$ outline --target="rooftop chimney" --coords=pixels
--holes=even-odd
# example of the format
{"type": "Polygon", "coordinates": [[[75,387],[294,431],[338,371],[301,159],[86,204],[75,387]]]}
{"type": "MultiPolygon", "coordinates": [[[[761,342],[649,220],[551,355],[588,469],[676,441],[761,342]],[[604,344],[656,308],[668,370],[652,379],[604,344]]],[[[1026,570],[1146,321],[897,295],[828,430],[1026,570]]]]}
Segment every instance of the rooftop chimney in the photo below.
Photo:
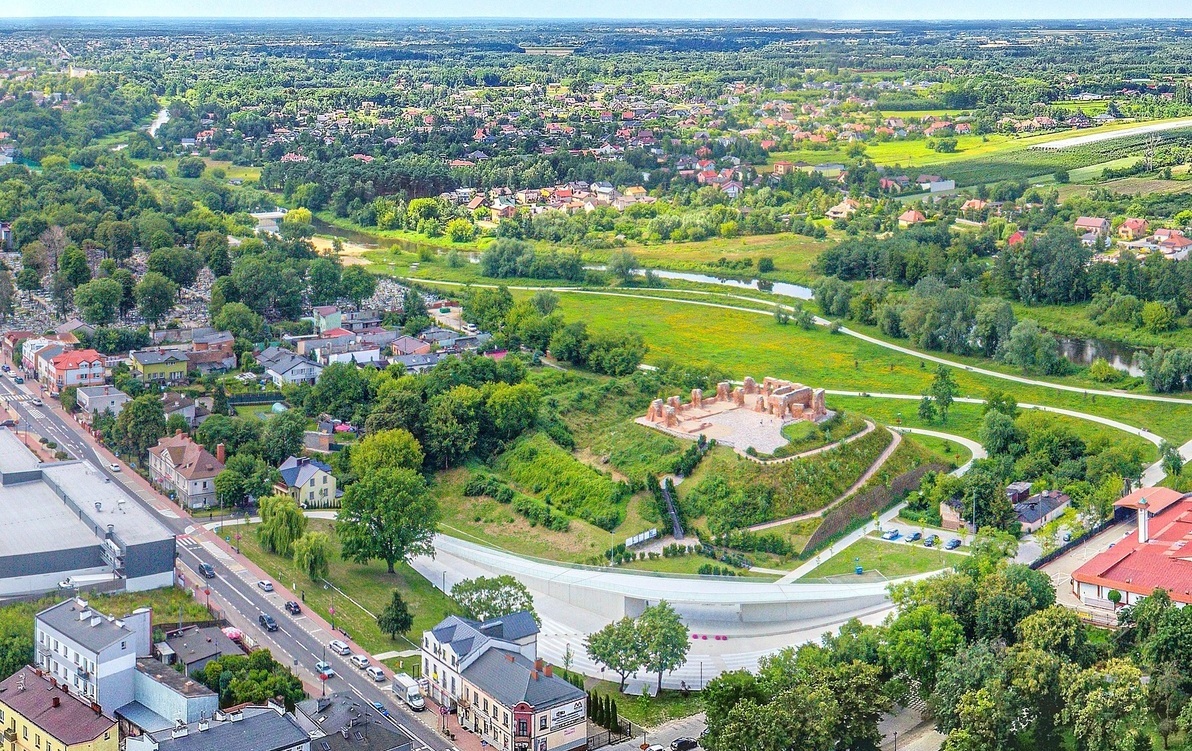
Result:
{"type": "Polygon", "coordinates": [[[225,446],[222,442],[217,444],[216,451],[216,458],[219,463],[224,464],[226,459],[226,450],[225,446]]]}
{"type": "Polygon", "coordinates": [[[546,665],[543,672],[545,676],[549,677],[553,677],[553,667],[550,665],[546,665]]]}
{"type": "Polygon", "coordinates": [[[544,659],[539,658],[534,661],[534,669],[537,671],[542,671],[544,667],[544,659]]]}
{"type": "Polygon", "coordinates": [[[60,697],[56,696],[55,695],[52,699],[52,705],[55,709],[56,708],[60,707],[60,697]]]}
{"type": "Polygon", "coordinates": [[[1145,543],[1149,541],[1149,510],[1145,496],[1139,500],[1137,513],[1138,533],[1138,538],[1140,543],[1145,543]]]}

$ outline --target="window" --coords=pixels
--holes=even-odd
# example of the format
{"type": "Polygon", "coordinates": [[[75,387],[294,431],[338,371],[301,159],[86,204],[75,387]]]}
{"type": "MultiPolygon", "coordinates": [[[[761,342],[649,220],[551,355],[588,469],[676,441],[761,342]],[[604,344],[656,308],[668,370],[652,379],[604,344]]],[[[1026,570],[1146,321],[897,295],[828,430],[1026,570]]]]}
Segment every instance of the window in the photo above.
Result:
{"type": "Polygon", "coordinates": [[[508,727],[509,723],[509,716],[507,712],[503,712],[502,726],[508,727]]]}
{"type": "Polygon", "coordinates": [[[35,734],[35,748],[40,748],[40,734],[35,734]]]}
{"type": "Polygon", "coordinates": [[[526,720],[518,720],[518,726],[517,730],[518,734],[523,736],[528,735],[528,724],[526,720]]]}
{"type": "Polygon", "coordinates": [[[540,718],[540,730],[547,730],[547,716],[543,714],[540,718]]]}
{"type": "Polygon", "coordinates": [[[22,729],[23,740],[28,740],[28,726],[23,724],[22,729]]]}
{"type": "Polygon", "coordinates": [[[489,710],[489,703],[487,698],[486,697],[483,701],[483,710],[486,714],[489,710]]]}
{"type": "Polygon", "coordinates": [[[122,640],[121,645],[121,650],[123,651],[127,649],[127,642],[122,640]]]}

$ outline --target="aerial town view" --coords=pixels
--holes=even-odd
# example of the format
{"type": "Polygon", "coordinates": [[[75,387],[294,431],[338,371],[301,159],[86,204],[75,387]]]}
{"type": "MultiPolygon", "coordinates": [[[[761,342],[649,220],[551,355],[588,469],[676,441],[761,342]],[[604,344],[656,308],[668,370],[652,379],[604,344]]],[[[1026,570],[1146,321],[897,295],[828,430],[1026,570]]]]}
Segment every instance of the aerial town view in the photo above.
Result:
{"type": "Polygon", "coordinates": [[[0,730],[5,751],[1130,751],[1192,749],[1192,547],[1192,333],[1192,6],[1170,0],[845,3],[842,7],[696,0],[570,8],[529,0],[416,5],[408,0],[210,0],[18,0],[0,4],[0,730]]]}

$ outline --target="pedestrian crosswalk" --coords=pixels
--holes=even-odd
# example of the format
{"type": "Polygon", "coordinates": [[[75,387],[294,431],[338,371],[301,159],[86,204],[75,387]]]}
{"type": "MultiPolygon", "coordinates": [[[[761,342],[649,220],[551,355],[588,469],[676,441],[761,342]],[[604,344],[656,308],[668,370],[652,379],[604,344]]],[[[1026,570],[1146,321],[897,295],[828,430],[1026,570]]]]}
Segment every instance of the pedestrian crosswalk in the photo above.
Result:
{"type": "Polygon", "coordinates": [[[37,398],[33,394],[20,393],[18,394],[5,394],[1,397],[8,402],[29,402],[37,398]]]}
{"type": "Polygon", "coordinates": [[[180,546],[192,550],[196,549],[200,547],[200,542],[187,535],[183,534],[176,537],[177,543],[180,546]]]}

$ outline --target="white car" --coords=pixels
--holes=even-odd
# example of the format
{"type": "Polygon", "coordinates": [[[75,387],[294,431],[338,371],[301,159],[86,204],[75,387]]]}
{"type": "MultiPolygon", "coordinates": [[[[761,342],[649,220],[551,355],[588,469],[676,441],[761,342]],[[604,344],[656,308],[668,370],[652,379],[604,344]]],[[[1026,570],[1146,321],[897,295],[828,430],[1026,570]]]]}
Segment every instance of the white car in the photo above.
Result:
{"type": "Polygon", "coordinates": [[[257,582],[258,588],[265,592],[274,592],[274,585],[269,581],[265,580],[261,580],[257,582]]]}
{"type": "Polygon", "coordinates": [[[113,472],[121,472],[121,466],[117,463],[109,463],[109,469],[113,472]]]}
{"type": "Polygon", "coordinates": [[[330,678],[335,676],[335,672],[331,665],[324,661],[318,661],[315,666],[315,672],[325,679],[330,678]]]}
{"type": "Polygon", "coordinates": [[[34,398],[29,402],[34,406],[40,407],[44,406],[44,402],[39,398],[34,398]]]}
{"type": "Polygon", "coordinates": [[[351,649],[346,643],[341,640],[336,639],[329,642],[328,645],[332,652],[344,656],[351,655],[351,649]]]}
{"type": "Polygon", "coordinates": [[[382,682],[386,680],[386,676],[382,669],[376,666],[370,666],[365,669],[365,673],[375,681],[378,682],[382,682]]]}
{"type": "Polygon", "coordinates": [[[370,661],[368,656],[363,654],[355,654],[350,658],[350,662],[358,668],[363,669],[370,667],[370,661]]]}

